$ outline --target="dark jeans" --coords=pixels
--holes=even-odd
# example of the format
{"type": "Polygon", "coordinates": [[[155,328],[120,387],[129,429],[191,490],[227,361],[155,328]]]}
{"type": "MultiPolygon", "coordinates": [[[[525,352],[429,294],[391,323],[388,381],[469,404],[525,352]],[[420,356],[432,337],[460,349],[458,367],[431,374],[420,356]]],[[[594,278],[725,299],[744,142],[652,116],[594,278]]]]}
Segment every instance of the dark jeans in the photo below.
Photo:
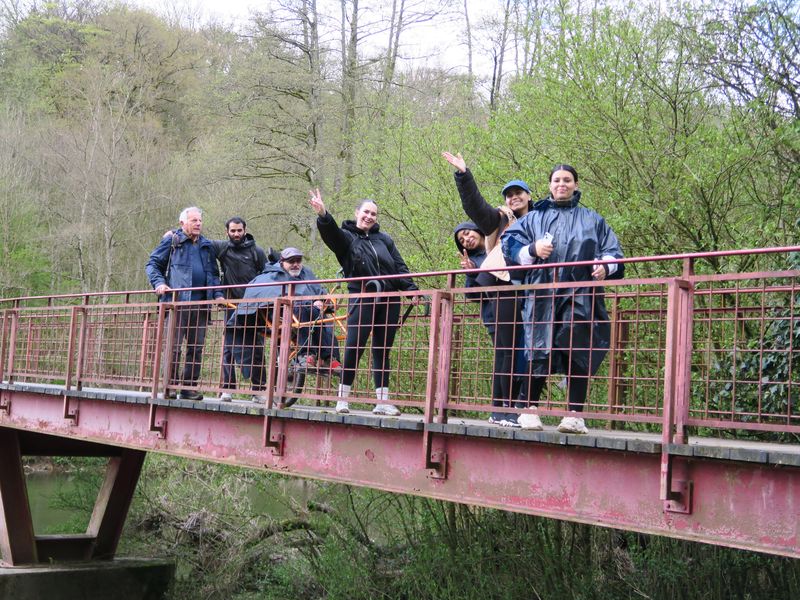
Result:
{"type": "Polygon", "coordinates": [[[495,313],[496,317],[495,332],[493,340],[495,346],[492,388],[493,406],[510,406],[510,402],[517,399],[524,400],[527,395],[527,381],[516,368],[518,354],[523,352],[524,336],[522,309],[524,298],[520,292],[498,292],[495,313]]]}
{"type": "Polygon", "coordinates": [[[169,318],[175,318],[175,339],[173,347],[169,385],[176,385],[191,386],[196,384],[199,378],[202,365],[202,356],[210,310],[207,306],[183,306],[175,308],[169,318]],[[186,353],[182,376],[179,377],[182,349],[184,341],[186,345],[186,353]]]}
{"type": "MultiPolygon", "coordinates": [[[[311,354],[317,356],[321,359],[328,360],[332,357],[339,361],[339,349],[334,336],[333,327],[329,322],[312,326],[297,328],[297,343],[300,354],[311,354]]],[[[308,305],[295,305],[294,314],[301,323],[310,322],[322,316],[318,308],[308,305]]]]}
{"type": "Polygon", "coordinates": [[[257,314],[253,314],[242,317],[238,317],[235,321],[235,325],[227,327],[225,332],[226,340],[230,338],[231,357],[234,364],[240,367],[243,377],[250,379],[253,391],[264,390],[267,382],[267,373],[265,367],[265,346],[264,323],[260,321],[257,314]]]}
{"type": "Polygon", "coordinates": [[[340,383],[351,386],[355,378],[356,368],[364,351],[368,337],[372,334],[371,350],[373,365],[373,379],[376,388],[388,387],[390,374],[389,357],[398,327],[400,312],[400,300],[396,298],[354,298],[349,301],[343,373],[340,383]]]}
{"type": "MultiPolygon", "coordinates": [[[[222,388],[228,389],[232,389],[236,387],[236,375],[234,367],[233,351],[233,347],[235,343],[233,332],[234,328],[225,327],[222,354],[222,388]]],[[[229,321],[235,310],[229,308],[225,310],[225,324],[229,321]]]]}

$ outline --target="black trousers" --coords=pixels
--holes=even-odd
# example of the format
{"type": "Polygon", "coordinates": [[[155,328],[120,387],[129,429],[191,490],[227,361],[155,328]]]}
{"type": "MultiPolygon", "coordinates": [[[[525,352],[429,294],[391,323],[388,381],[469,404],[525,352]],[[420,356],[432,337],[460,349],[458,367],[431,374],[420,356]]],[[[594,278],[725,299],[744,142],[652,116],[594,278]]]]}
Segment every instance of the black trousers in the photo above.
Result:
{"type": "Polygon", "coordinates": [[[353,298],[349,303],[343,369],[341,384],[351,385],[355,379],[357,365],[364,351],[368,337],[372,334],[371,350],[374,382],[376,388],[388,387],[390,374],[389,356],[399,324],[400,308],[401,304],[399,298],[353,298]]]}
{"type": "MultiPolygon", "coordinates": [[[[580,366],[573,362],[570,365],[570,371],[567,376],[568,396],[568,402],[569,410],[578,412],[582,412],[584,407],[588,390],[588,384],[589,380],[588,369],[580,366]]],[[[536,404],[540,397],[547,378],[534,376],[529,380],[531,403],[536,404]]]]}
{"type": "Polygon", "coordinates": [[[496,319],[494,337],[494,369],[492,385],[493,406],[510,406],[511,400],[524,399],[527,395],[526,378],[520,374],[515,374],[515,362],[517,352],[523,352],[524,342],[524,329],[522,321],[522,310],[524,298],[522,294],[515,291],[498,292],[495,307],[496,319]]]}

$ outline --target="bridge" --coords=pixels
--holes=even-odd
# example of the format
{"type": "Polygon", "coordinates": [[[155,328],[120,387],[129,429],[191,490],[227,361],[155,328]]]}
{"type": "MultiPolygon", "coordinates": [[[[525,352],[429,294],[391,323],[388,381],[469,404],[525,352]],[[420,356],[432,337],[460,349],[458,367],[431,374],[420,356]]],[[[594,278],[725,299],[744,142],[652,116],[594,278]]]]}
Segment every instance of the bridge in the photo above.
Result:
{"type": "MultiPolygon", "coordinates": [[[[611,347],[599,372],[591,378],[584,414],[590,429],[587,435],[560,434],[554,426],[568,411],[561,375],[551,376],[538,406],[519,409],[539,414],[546,423],[543,432],[487,424],[491,407],[492,343],[459,272],[415,274],[420,291],[361,295],[394,297],[407,317],[399,330],[392,353],[391,399],[404,413],[397,418],[374,415],[369,352],[363,356],[346,415],[334,412],[337,377],[324,369],[296,370],[292,350],[293,305],[303,301],[288,285],[282,297],[270,300],[266,358],[268,378],[264,391],[240,380],[232,402],[219,402],[226,312],[213,306],[196,390],[206,396],[202,402],[172,397],[181,388],[168,378],[176,332],[173,315],[181,303],[156,301],[151,291],[16,298],[0,301],[0,554],[5,566],[113,558],[147,451],[155,452],[464,503],[800,558],[800,300],[799,271],[787,267],[789,254],[800,247],[627,259],[626,280],[582,283],[585,293],[604,293],[611,324],[611,347]],[[108,456],[107,471],[86,532],[56,536],[34,533],[22,465],[22,456],[108,456]],[[744,259],[753,269],[718,272],[744,259]],[[429,313],[415,307],[422,297],[430,306],[429,313]],[[703,273],[700,265],[716,264],[715,273],[703,273]]],[[[573,282],[544,285],[556,295],[572,292],[573,282]]],[[[346,311],[347,296],[334,291],[339,315],[346,311]]]]}

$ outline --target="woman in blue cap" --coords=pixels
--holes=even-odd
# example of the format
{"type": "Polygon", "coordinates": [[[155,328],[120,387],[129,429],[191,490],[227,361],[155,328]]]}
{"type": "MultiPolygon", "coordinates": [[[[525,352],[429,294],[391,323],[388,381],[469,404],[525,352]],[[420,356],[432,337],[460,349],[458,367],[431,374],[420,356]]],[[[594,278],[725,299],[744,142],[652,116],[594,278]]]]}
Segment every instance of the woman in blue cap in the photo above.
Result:
{"type": "MultiPolygon", "coordinates": [[[[442,155],[456,170],[454,177],[464,211],[485,237],[486,264],[494,264],[493,255],[498,260],[502,259],[499,237],[510,224],[523,217],[534,208],[528,185],[522,180],[511,180],[500,190],[506,205],[494,208],[482,196],[461,154],[454,155],[444,151],[442,155]]],[[[516,400],[515,408],[525,408],[527,404],[523,400],[527,398],[527,388],[523,377],[515,375],[516,349],[520,348],[523,340],[522,317],[522,297],[514,290],[497,292],[496,313],[494,378],[497,385],[493,385],[493,406],[507,408],[516,400]]],[[[509,427],[523,427],[529,429],[542,429],[539,415],[528,413],[520,415],[514,412],[498,412],[492,412],[489,422],[509,427]]],[[[479,280],[482,285],[510,285],[510,274],[501,272],[500,276],[488,274],[491,280],[479,280]]]]}

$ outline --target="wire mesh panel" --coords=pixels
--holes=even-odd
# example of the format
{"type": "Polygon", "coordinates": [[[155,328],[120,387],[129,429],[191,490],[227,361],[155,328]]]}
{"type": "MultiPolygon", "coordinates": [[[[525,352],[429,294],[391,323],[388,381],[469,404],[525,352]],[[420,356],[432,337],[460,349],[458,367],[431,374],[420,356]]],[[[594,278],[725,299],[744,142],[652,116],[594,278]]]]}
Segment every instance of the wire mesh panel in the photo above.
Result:
{"type": "Polygon", "coordinates": [[[659,421],[662,410],[666,319],[666,286],[656,280],[641,285],[617,284],[579,288],[568,285],[455,289],[451,346],[452,365],[448,410],[471,417],[488,412],[499,415],[533,411],[543,414],[562,414],[575,407],[576,399],[582,401],[585,414],[614,420],[659,421]],[[574,385],[573,401],[571,406],[570,391],[574,385]]]}
{"type": "Polygon", "coordinates": [[[14,344],[10,351],[11,358],[6,364],[6,377],[15,380],[44,381],[64,383],[70,362],[69,354],[72,322],[72,309],[67,307],[45,308],[19,308],[12,314],[10,327],[14,329],[16,337],[14,344]]]}
{"type": "Polygon", "coordinates": [[[296,395],[307,403],[336,400],[341,380],[350,386],[348,400],[368,408],[378,402],[376,388],[388,388],[388,395],[382,400],[401,406],[416,406],[422,409],[426,387],[430,320],[426,313],[427,300],[423,293],[373,293],[331,296],[336,305],[331,311],[313,307],[314,298],[293,298],[291,303],[293,318],[289,369],[301,373],[302,383],[296,383],[296,395]]]}
{"type": "Polygon", "coordinates": [[[110,385],[126,387],[141,387],[151,381],[155,360],[156,329],[158,316],[157,306],[151,305],[104,305],[87,307],[82,313],[77,332],[80,342],[77,376],[79,382],[84,385],[110,385]]]}
{"type": "Polygon", "coordinates": [[[698,282],[694,294],[694,306],[690,417],[696,423],[714,427],[735,426],[746,429],[786,430],[786,426],[800,428],[800,310],[797,278],[753,275],[726,281],[712,279],[698,282]]]}

